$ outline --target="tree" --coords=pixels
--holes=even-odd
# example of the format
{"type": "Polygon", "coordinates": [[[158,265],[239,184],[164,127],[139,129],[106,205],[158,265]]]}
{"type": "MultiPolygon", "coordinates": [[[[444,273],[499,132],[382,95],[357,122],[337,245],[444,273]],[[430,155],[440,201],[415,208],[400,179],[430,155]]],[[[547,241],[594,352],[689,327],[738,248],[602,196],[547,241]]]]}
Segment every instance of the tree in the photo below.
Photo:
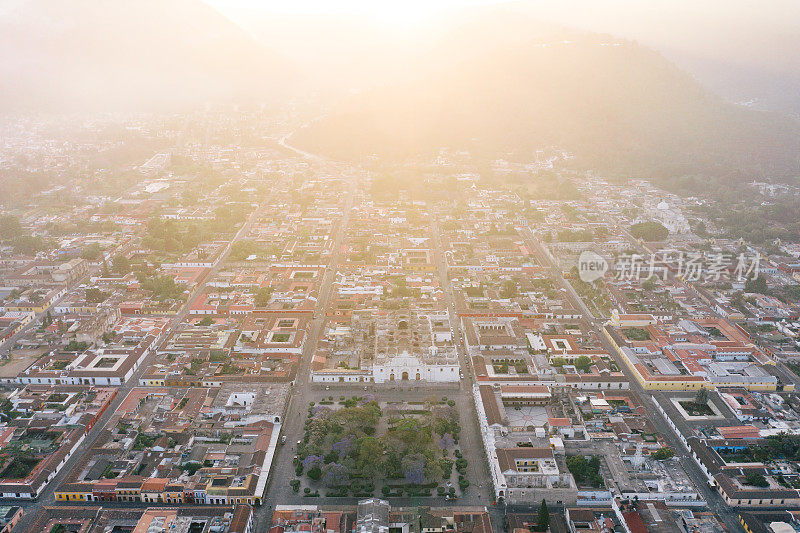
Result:
{"type": "Polygon", "coordinates": [[[82,352],[86,351],[88,347],[87,343],[83,341],[79,342],[74,339],[69,341],[69,342],[65,348],[64,347],[65,351],[76,352],[82,352]]]}
{"type": "Polygon", "coordinates": [[[764,277],[757,277],[755,278],[747,279],[745,282],[745,287],[744,291],[747,293],[752,293],[769,294],[769,290],[768,286],[764,277]]]}
{"type": "Polygon", "coordinates": [[[140,271],[136,275],[142,289],[152,292],[155,299],[179,299],[182,295],[184,291],[182,287],[176,284],[172,277],[165,275],[160,275],[154,272],[149,273],[140,271]]]}
{"type": "Polygon", "coordinates": [[[668,237],[669,233],[666,227],[659,223],[654,221],[647,221],[631,225],[630,231],[631,235],[636,238],[648,242],[662,241],[668,237]]]}
{"type": "Polygon", "coordinates": [[[131,272],[131,264],[129,259],[125,255],[119,254],[113,258],[112,263],[112,270],[118,275],[125,275],[131,272]]]}
{"type": "Polygon", "coordinates": [[[575,367],[587,373],[592,363],[590,356],[582,355],[575,359],[575,367]]]}
{"type": "Polygon", "coordinates": [[[438,443],[439,447],[445,450],[449,449],[455,444],[453,437],[449,433],[445,433],[441,438],[438,443]]]}
{"type": "Polygon", "coordinates": [[[770,451],[768,447],[756,446],[749,446],[748,448],[756,462],[765,463],[769,462],[771,460],[771,456],[770,451]]]}
{"type": "Polygon", "coordinates": [[[636,341],[645,341],[651,339],[650,334],[648,330],[643,328],[633,327],[623,328],[622,332],[628,339],[636,341]]]}
{"type": "Polygon", "coordinates": [[[502,283],[499,293],[500,297],[505,299],[517,297],[518,293],[518,289],[516,281],[512,280],[507,280],[502,283]]]}
{"type": "Polygon", "coordinates": [[[696,393],[694,403],[700,406],[705,406],[708,402],[709,399],[708,394],[708,389],[702,388],[696,393]]]}
{"type": "Polygon", "coordinates": [[[317,455],[308,455],[302,462],[303,467],[308,470],[321,467],[323,463],[323,458],[317,455]]]}
{"type": "Polygon", "coordinates": [[[432,427],[435,433],[443,436],[448,433],[457,437],[461,430],[458,413],[454,406],[446,405],[440,405],[432,408],[432,414],[433,418],[432,427]]]}
{"type": "Polygon", "coordinates": [[[273,291],[273,287],[261,287],[256,291],[254,299],[254,303],[256,307],[265,307],[269,304],[273,291]]]}
{"type": "Polygon", "coordinates": [[[81,257],[89,261],[96,262],[100,260],[103,256],[103,251],[101,247],[98,243],[92,243],[85,247],[81,252],[81,257]]]}
{"type": "Polygon", "coordinates": [[[425,480],[437,480],[441,478],[443,474],[442,466],[438,458],[438,454],[434,453],[433,449],[429,448],[424,451],[425,463],[424,470],[425,480]]]}
{"type": "Polygon", "coordinates": [[[307,474],[309,478],[315,481],[319,480],[322,476],[322,470],[317,466],[314,467],[308,470],[307,474]]]}
{"type": "Polygon", "coordinates": [[[671,448],[667,447],[663,447],[651,454],[651,457],[655,460],[659,460],[659,461],[668,459],[674,456],[674,452],[671,448]]]}
{"type": "Polygon", "coordinates": [[[384,450],[383,442],[373,437],[366,436],[359,441],[357,454],[355,463],[358,470],[366,477],[372,477],[378,470],[381,466],[384,450]]]}
{"type": "Polygon", "coordinates": [[[251,256],[256,256],[263,255],[264,248],[255,241],[246,239],[235,242],[231,247],[229,258],[233,261],[242,261],[251,256]]]}
{"type": "Polygon", "coordinates": [[[51,249],[55,246],[53,242],[40,236],[23,235],[13,238],[12,244],[15,252],[20,254],[31,255],[35,254],[41,251],[45,251],[51,249]]]}
{"type": "Polygon", "coordinates": [[[380,417],[380,410],[375,404],[371,404],[360,406],[350,406],[346,403],[344,408],[337,410],[334,416],[341,425],[347,434],[356,434],[359,430],[364,432],[369,431],[367,428],[374,428],[380,417]]]}
{"type": "Polygon", "coordinates": [[[19,236],[23,234],[24,230],[20,222],[19,218],[13,215],[4,215],[0,217],[0,238],[7,239],[11,239],[19,236]]]}
{"type": "Polygon", "coordinates": [[[588,462],[585,456],[580,455],[566,457],[566,464],[568,469],[575,479],[576,483],[580,484],[586,482],[590,483],[592,486],[599,487],[603,485],[603,479],[600,473],[600,461],[598,456],[593,456],[588,462]]]}
{"type": "Polygon", "coordinates": [[[331,451],[324,455],[324,462],[326,465],[329,464],[334,463],[339,459],[339,455],[336,451],[331,451]]]}
{"type": "Polygon", "coordinates": [[[5,398],[0,405],[0,411],[6,418],[6,420],[13,419],[21,415],[21,413],[15,410],[13,403],[9,400],[5,398]]]}
{"type": "Polygon", "coordinates": [[[547,531],[549,527],[550,518],[549,513],[545,499],[543,499],[537,515],[536,527],[536,531],[543,532],[547,531]]]}
{"type": "Polygon", "coordinates": [[[85,294],[85,298],[87,303],[94,304],[101,303],[106,300],[109,296],[109,294],[95,287],[91,287],[86,289],[85,294]]]}
{"type": "Polygon", "coordinates": [[[415,484],[421,484],[425,482],[425,459],[423,455],[419,454],[411,454],[402,458],[401,462],[405,478],[408,483],[415,484]]]}
{"type": "Polygon", "coordinates": [[[354,447],[354,440],[352,435],[348,435],[339,441],[335,442],[332,447],[332,451],[336,453],[339,458],[343,458],[350,454],[354,447]]]}
{"type": "Polygon", "coordinates": [[[328,487],[344,485],[349,481],[349,476],[346,467],[341,464],[333,462],[325,465],[322,470],[323,482],[328,487]]]}
{"type": "Polygon", "coordinates": [[[769,483],[766,479],[764,475],[759,472],[748,472],[745,477],[745,483],[748,485],[761,488],[768,487],[769,483]]]}

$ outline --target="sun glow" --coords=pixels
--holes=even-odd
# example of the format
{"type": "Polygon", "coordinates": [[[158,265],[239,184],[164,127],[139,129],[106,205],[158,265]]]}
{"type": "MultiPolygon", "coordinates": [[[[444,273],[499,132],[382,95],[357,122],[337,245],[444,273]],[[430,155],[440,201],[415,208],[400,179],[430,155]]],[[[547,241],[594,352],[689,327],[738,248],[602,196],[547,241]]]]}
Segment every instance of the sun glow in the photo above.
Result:
{"type": "Polygon", "coordinates": [[[401,26],[412,25],[426,21],[450,9],[465,6],[494,3],[498,0],[302,0],[294,0],[290,2],[278,0],[207,0],[209,4],[222,10],[229,9],[252,9],[268,12],[294,14],[343,15],[370,19],[384,24],[401,26]]]}

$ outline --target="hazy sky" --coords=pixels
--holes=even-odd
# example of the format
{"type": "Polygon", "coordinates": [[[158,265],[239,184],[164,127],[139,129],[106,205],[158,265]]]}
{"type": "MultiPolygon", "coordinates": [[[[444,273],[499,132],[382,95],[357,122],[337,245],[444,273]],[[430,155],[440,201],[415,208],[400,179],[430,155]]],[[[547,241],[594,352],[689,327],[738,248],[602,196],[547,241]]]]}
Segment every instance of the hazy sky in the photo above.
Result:
{"type": "Polygon", "coordinates": [[[258,9],[271,12],[299,14],[339,14],[364,16],[377,19],[383,22],[403,24],[412,23],[434,16],[450,9],[465,6],[498,3],[497,0],[290,0],[207,0],[208,3],[223,10],[227,8],[247,8],[258,9]]]}
{"type": "Polygon", "coordinates": [[[647,45],[662,49],[671,49],[723,61],[791,69],[796,68],[798,59],[797,44],[800,39],[800,0],[770,0],[763,2],[756,0],[205,0],[210,4],[227,13],[253,9],[265,12],[296,14],[335,14],[354,19],[365,18],[400,28],[422,25],[439,15],[465,7],[480,5],[509,4],[540,20],[638,40],[647,45]]]}
{"type": "Polygon", "coordinates": [[[735,28],[740,32],[738,37],[746,40],[749,28],[795,34],[799,32],[800,0],[771,0],[764,2],[751,0],[509,0],[205,0],[222,11],[228,9],[258,9],[266,12],[358,15],[378,19],[384,22],[402,24],[419,22],[455,8],[491,4],[517,4],[546,20],[556,21],[562,24],[594,30],[628,34],[638,38],[645,38],[654,32],[673,34],[683,24],[696,24],[691,29],[694,34],[713,33],[735,28]]]}
{"type": "Polygon", "coordinates": [[[791,108],[800,109],[800,0],[424,0],[204,0],[256,35],[270,48],[287,57],[293,58],[305,48],[310,59],[320,56],[320,50],[330,51],[330,39],[321,49],[316,43],[334,18],[342,23],[339,33],[330,32],[328,37],[335,36],[333,49],[341,56],[353,55],[359,42],[371,50],[371,42],[389,39],[393,35],[416,40],[417,34],[434,33],[443,20],[449,20],[459,9],[483,5],[505,4],[535,20],[632,39],[659,51],[712,86],[735,100],[750,100],[752,94],[766,96],[773,91],[798,103],[791,108]],[[302,15],[323,15],[315,26],[313,16],[307,19],[302,15]],[[352,41],[350,48],[343,44],[352,41]]]}

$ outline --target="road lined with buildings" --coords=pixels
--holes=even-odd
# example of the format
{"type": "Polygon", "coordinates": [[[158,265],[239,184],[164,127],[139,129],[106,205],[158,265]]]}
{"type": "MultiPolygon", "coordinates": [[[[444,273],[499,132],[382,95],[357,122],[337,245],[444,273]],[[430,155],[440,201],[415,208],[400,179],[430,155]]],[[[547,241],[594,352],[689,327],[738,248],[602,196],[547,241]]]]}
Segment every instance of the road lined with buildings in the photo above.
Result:
{"type": "MultiPolygon", "coordinates": [[[[59,471],[47,485],[35,501],[23,503],[25,513],[17,526],[24,530],[28,525],[44,507],[64,504],[55,500],[54,493],[80,462],[84,454],[93,447],[110,419],[116,412],[132,389],[139,385],[139,379],[148,367],[155,355],[157,339],[152,345],[130,378],[116,388],[117,392],[112,401],[91,429],[86,435],[76,451],[70,456],[59,471]]],[[[232,245],[248,232],[259,213],[259,208],[255,208],[215,261],[205,279],[209,279],[218,272],[230,253],[232,245]]],[[[196,298],[201,294],[205,287],[205,283],[200,283],[192,292],[177,314],[172,319],[164,335],[168,336],[181,322],[187,315],[196,298]]],[[[147,505],[141,504],[131,504],[130,507],[141,507],[147,505]]]]}
{"type": "Polygon", "coordinates": [[[503,532],[503,520],[502,507],[494,504],[494,493],[489,468],[478,421],[474,400],[473,389],[475,382],[475,375],[470,356],[466,349],[454,295],[448,272],[447,259],[441,240],[441,233],[436,214],[431,213],[432,222],[431,229],[435,246],[435,258],[440,285],[446,301],[446,307],[451,318],[452,335],[457,351],[462,374],[459,382],[458,399],[458,407],[463,419],[466,412],[468,421],[462,428],[462,434],[459,444],[469,463],[469,467],[472,471],[470,479],[484,481],[476,486],[471,486],[467,491],[468,495],[460,497],[460,503],[470,505],[486,505],[489,510],[492,524],[495,533],[503,532]]]}
{"type": "MultiPolygon", "coordinates": [[[[707,503],[710,509],[717,513],[731,531],[736,531],[740,528],[736,511],[727,505],[718,492],[709,487],[705,474],[690,456],[688,451],[682,441],[674,432],[659,409],[647,407],[644,412],[654,427],[659,428],[672,449],[680,456],[681,465],[707,503]]],[[[550,268],[551,274],[565,289],[565,293],[574,307],[581,310],[592,326],[596,330],[605,350],[611,355],[629,382],[630,388],[645,404],[655,402],[650,393],[644,389],[636,377],[603,332],[605,325],[605,319],[596,317],[590,313],[586,305],[568,281],[564,278],[561,270],[530,230],[527,228],[526,240],[533,250],[538,250],[538,255],[550,268]]]]}
{"type": "MultiPolygon", "coordinates": [[[[298,441],[302,439],[308,404],[313,396],[312,389],[313,385],[309,379],[312,360],[326,321],[325,311],[332,296],[337,275],[343,245],[358,185],[357,177],[353,176],[350,180],[343,207],[342,216],[333,241],[331,258],[325,270],[315,306],[314,315],[292,385],[290,389],[281,431],[287,442],[276,451],[266,489],[264,500],[265,504],[255,511],[256,531],[264,530],[269,522],[273,502],[287,502],[298,496],[290,487],[290,482],[294,477],[294,457],[298,441]]],[[[285,144],[286,135],[281,141],[281,145],[315,161],[324,161],[320,158],[285,144]]]]}

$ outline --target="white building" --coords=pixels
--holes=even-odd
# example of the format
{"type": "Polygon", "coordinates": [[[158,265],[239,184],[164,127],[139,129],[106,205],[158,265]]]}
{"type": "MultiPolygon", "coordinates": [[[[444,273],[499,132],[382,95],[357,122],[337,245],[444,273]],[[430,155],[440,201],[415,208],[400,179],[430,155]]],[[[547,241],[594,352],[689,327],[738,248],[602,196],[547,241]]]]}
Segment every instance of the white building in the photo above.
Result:
{"type": "Polygon", "coordinates": [[[401,354],[375,363],[372,369],[374,383],[381,383],[399,381],[455,382],[459,380],[459,364],[457,358],[449,357],[444,358],[440,361],[436,360],[435,352],[425,361],[406,352],[401,354]]]}
{"type": "Polygon", "coordinates": [[[656,221],[660,223],[672,234],[685,234],[691,231],[688,221],[681,211],[679,207],[672,206],[662,199],[654,208],[650,210],[650,216],[656,221]]]}

